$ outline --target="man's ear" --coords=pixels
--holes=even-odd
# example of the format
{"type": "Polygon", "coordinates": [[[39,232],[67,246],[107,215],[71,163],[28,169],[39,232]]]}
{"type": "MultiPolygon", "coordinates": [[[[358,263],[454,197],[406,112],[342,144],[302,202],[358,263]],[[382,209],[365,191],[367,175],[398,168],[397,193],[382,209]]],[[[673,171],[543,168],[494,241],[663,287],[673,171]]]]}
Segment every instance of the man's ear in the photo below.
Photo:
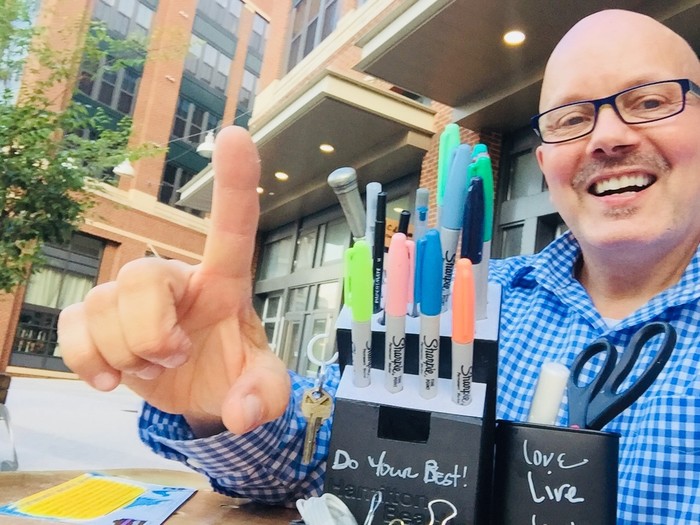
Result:
{"type": "Polygon", "coordinates": [[[536,158],[540,169],[544,174],[545,172],[543,165],[544,167],[544,163],[543,156],[544,158],[543,144],[540,144],[535,150],[536,158]]]}
{"type": "Polygon", "coordinates": [[[535,155],[540,169],[544,176],[547,183],[549,183],[547,174],[549,170],[545,166],[546,162],[547,148],[545,144],[540,144],[535,150],[535,155]]]}

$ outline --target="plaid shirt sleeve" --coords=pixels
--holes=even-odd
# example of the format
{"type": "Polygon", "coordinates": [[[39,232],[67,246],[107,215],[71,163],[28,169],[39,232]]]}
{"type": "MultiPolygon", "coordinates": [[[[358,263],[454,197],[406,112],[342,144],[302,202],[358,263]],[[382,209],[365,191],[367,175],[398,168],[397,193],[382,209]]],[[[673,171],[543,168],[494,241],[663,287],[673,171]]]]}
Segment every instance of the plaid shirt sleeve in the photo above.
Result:
{"type": "MultiPolygon", "coordinates": [[[[139,422],[139,433],[142,441],[155,452],[164,457],[182,462],[208,477],[214,490],[233,497],[243,497],[266,504],[291,505],[298,499],[322,493],[323,475],[329,446],[332,417],[325,421],[319,431],[312,460],[308,465],[301,462],[306,422],[301,414],[300,403],[304,391],[313,386],[314,380],[290,372],[292,383],[292,391],[287,409],[281,417],[243,435],[237,435],[227,432],[205,438],[195,438],[183,416],[165,413],[147,404],[143,408],[139,422]]],[[[334,397],[340,377],[338,365],[328,367],[324,388],[334,397]]]]}

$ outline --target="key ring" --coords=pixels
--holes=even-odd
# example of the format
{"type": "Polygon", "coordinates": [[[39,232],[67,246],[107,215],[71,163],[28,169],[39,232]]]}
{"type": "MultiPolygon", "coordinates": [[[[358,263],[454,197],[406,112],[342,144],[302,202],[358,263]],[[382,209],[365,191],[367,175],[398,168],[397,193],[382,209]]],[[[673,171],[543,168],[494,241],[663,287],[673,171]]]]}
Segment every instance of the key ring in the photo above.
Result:
{"type": "Polygon", "coordinates": [[[452,503],[447,500],[443,499],[435,499],[428,502],[428,507],[430,514],[430,521],[428,525],[447,525],[451,519],[457,515],[457,509],[452,503]],[[444,503],[449,506],[452,510],[452,514],[449,515],[439,524],[435,521],[435,515],[432,506],[436,503],[444,503]]]}
{"type": "Polygon", "coordinates": [[[336,362],[339,355],[337,350],[329,360],[325,361],[318,359],[314,354],[314,350],[313,350],[315,343],[321,339],[328,339],[328,334],[319,334],[315,336],[308,342],[306,351],[308,360],[319,367],[316,378],[316,383],[314,388],[315,392],[320,392],[324,381],[325,381],[326,369],[327,366],[336,362]]]}

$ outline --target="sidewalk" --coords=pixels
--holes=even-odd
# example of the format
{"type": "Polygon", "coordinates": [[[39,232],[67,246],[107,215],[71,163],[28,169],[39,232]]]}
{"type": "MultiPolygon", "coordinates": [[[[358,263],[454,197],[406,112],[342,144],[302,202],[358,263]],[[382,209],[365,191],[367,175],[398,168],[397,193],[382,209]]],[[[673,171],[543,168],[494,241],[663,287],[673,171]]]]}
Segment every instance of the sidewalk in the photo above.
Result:
{"type": "Polygon", "coordinates": [[[88,470],[134,468],[159,468],[192,472],[180,463],[164,459],[151,452],[139,439],[137,433],[137,421],[141,403],[138,397],[125,387],[121,386],[109,393],[98,392],[81,381],[75,380],[13,377],[6,404],[10,414],[19,463],[19,471],[56,470],[88,470]]]}

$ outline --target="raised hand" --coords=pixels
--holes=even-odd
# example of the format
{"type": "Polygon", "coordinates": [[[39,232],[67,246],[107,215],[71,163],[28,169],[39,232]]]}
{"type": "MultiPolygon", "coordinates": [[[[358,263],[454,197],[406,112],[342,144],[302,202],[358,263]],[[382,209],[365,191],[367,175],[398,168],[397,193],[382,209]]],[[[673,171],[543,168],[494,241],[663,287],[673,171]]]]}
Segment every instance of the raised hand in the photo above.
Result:
{"type": "Polygon", "coordinates": [[[256,192],[260,171],[257,151],[247,132],[241,128],[229,127],[220,131],[217,137],[213,165],[215,175],[210,230],[206,241],[203,262],[197,266],[154,258],[145,258],[128,263],[120,271],[116,280],[93,288],[82,302],[62,310],[58,325],[59,341],[65,364],[96,389],[109,391],[122,382],[154,406],[164,411],[184,415],[198,436],[210,434],[226,428],[235,433],[243,433],[282,414],[288,403],[290,384],[285,366],[269,348],[262,325],[253,308],[251,267],[259,212],[259,198],[256,192]]]}

